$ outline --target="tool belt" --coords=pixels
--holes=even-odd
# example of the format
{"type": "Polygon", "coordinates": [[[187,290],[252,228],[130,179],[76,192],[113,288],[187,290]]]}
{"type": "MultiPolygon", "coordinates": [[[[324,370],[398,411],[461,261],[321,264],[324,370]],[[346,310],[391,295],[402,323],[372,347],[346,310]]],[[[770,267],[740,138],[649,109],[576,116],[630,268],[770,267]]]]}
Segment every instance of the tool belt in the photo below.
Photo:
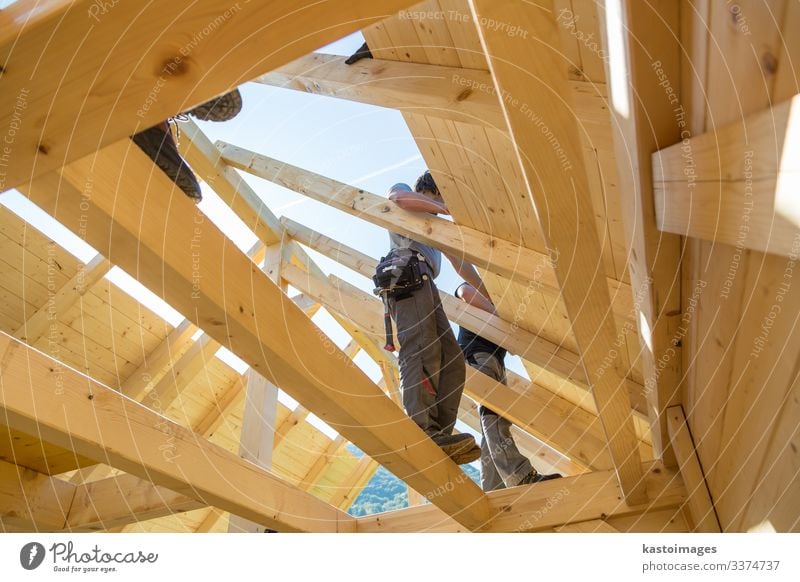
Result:
{"type": "Polygon", "coordinates": [[[425,262],[424,256],[407,249],[393,249],[386,257],[382,257],[376,269],[376,273],[373,279],[375,285],[374,294],[380,296],[384,305],[384,326],[386,343],[384,349],[390,352],[394,352],[396,348],[393,341],[393,333],[389,305],[389,299],[398,300],[410,297],[413,292],[423,287],[429,275],[422,273],[420,262],[425,262]]]}
{"type": "Polygon", "coordinates": [[[423,273],[420,262],[425,262],[424,256],[415,252],[401,249],[390,252],[387,256],[382,258],[377,267],[373,281],[375,285],[374,294],[385,300],[390,298],[395,300],[410,297],[413,292],[423,287],[428,275],[423,273]]]}

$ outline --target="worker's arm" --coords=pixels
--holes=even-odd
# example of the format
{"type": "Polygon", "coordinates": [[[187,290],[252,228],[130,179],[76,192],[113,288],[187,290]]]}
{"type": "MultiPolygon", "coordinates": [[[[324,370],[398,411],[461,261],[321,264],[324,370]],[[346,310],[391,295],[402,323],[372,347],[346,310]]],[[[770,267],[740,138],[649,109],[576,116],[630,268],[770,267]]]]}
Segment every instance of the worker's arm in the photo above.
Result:
{"type": "Polygon", "coordinates": [[[450,214],[447,208],[443,203],[437,202],[426,196],[419,193],[400,190],[393,190],[389,196],[389,200],[393,201],[402,209],[413,212],[422,212],[434,214],[450,214]]]}
{"type": "Polygon", "coordinates": [[[444,253],[447,258],[451,263],[459,276],[481,293],[484,297],[488,297],[489,293],[486,289],[480,276],[472,264],[466,261],[462,258],[458,258],[446,253],[444,253]]]}
{"type": "Polygon", "coordinates": [[[456,292],[457,297],[471,305],[492,314],[496,314],[495,308],[491,301],[470,284],[466,283],[459,286],[456,292]]]}

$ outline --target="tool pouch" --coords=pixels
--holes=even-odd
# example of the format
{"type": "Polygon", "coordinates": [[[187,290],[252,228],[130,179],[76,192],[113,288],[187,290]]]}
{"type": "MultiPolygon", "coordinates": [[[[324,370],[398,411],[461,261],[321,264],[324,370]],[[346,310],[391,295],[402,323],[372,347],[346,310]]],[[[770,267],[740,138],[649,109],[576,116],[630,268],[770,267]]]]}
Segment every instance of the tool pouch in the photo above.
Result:
{"type": "Polygon", "coordinates": [[[386,256],[382,258],[376,269],[376,273],[373,279],[375,285],[374,294],[386,299],[391,298],[396,300],[408,297],[415,291],[422,287],[429,276],[422,273],[419,256],[415,253],[400,253],[393,251],[386,256]]]}

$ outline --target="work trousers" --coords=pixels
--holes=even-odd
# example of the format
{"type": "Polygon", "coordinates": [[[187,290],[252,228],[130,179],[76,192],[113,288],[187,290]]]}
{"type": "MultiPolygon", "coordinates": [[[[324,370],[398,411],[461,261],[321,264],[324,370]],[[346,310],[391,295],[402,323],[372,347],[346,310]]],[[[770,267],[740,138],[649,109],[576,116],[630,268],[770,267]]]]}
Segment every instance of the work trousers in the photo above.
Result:
{"type": "MultiPolygon", "coordinates": [[[[522,478],[533,470],[531,463],[518,449],[511,434],[512,423],[485,406],[481,406],[479,410],[482,431],[481,456],[481,485],[484,492],[518,485],[522,478]]],[[[468,358],[468,362],[472,367],[499,382],[506,384],[505,369],[503,363],[491,353],[477,352],[468,358]]]]}
{"type": "Polygon", "coordinates": [[[389,308],[397,329],[397,334],[400,345],[398,356],[403,404],[407,414],[430,436],[438,433],[451,434],[454,428],[464,385],[465,371],[463,356],[442,306],[439,295],[429,268],[423,263],[421,267],[428,277],[423,286],[405,298],[389,300],[389,308]]]}

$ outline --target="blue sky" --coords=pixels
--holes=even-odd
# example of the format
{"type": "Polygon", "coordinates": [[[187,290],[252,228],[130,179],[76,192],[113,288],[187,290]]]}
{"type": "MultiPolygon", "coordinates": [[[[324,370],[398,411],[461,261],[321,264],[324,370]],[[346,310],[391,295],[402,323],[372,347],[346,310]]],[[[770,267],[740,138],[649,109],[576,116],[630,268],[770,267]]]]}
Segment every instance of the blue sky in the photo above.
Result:
{"type": "MultiPolygon", "coordinates": [[[[244,105],[241,114],[227,123],[199,122],[211,141],[222,140],[384,196],[388,187],[397,182],[412,183],[425,169],[425,163],[400,113],[392,110],[248,82],[241,87],[244,105]]],[[[385,230],[256,177],[244,174],[246,180],[278,216],[286,216],[377,259],[388,250],[388,237],[385,230]]],[[[96,252],[65,229],[52,224],[53,220],[12,190],[0,196],[0,202],[48,234],[84,262],[90,261],[96,252]]],[[[204,199],[200,208],[244,251],[257,240],[204,183],[204,199]]],[[[180,315],[116,268],[108,277],[174,325],[182,319],[180,315]]],[[[368,292],[372,290],[371,281],[312,251],[312,255],[325,272],[334,274],[368,292]]],[[[342,348],[350,337],[322,310],[313,320],[342,348]]],[[[363,42],[362,34],[356,33],[319,50],[329,54],[351,55],[363,42]]],[[[437,282],[440,288],[451,293],[461,281],[446,260],[437,282]]],[[[355,360],[374,381],[380,378],[378,367],[362,352],[355,360]]],[[[219,355],[241,372],[247,367],[239,360],[222,349],[219,355]]],[[[509,356],[507,362],[510,368],[527,377],[518,359],[509,356]]],[[[312,421],[330,435],[332,431],[312,416],[312,421]]],[[[294,402],[284,394],[280,399],[290,407],[294,402]]],[[[473,432],[459,421],[459,430],[473,432]]]]}

